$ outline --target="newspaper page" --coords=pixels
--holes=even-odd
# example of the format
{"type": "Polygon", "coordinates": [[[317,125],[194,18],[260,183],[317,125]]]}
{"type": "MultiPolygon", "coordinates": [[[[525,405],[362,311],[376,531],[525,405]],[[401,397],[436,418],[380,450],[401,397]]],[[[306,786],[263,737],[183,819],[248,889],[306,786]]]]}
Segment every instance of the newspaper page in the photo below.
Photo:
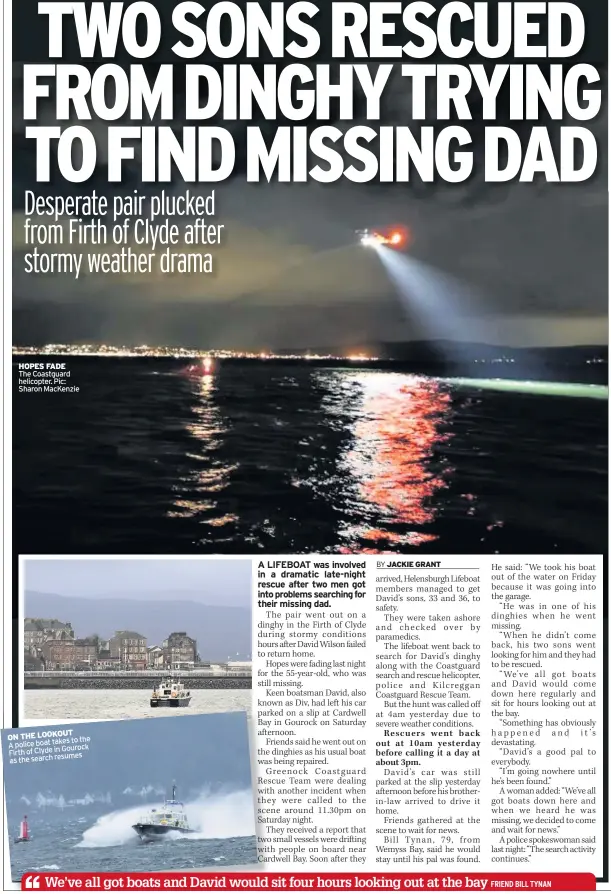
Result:
{"type": "Polygon", "coordinates": [[[183,0],[26,0],[3,6],[5,367],[3,725],[3,890],[256,889],[374,891],[609,891],[608,459],[608,7],[604,3],[558,2],[183,0]]]}

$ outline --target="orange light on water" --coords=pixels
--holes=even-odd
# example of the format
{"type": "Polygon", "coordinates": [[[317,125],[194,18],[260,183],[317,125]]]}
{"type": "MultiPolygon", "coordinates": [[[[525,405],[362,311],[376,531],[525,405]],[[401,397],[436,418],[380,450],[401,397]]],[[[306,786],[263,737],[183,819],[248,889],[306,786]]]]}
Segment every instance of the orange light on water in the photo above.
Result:
{"type": "Polygon", "coordinates": [[[434,526],[440,507],[439,493],[446,488],[453,469],[435,461],[435,453],[451,437],[446,425],[451,412],[451,398],[436,382],[418,377],[408,378],[399,376],[394,380],[386,381],[384,389],[376,390],[376,379],[363,378],[364,396],[361,421],[355,425],[353,446],[346,459],[363,506],[362,512],[365,517],[369,506],[378,517],[377,523],[365,521],[347,530],[342,552],[395,552],[399,545],[413,547],[437,540],[439,536],[434,526]]]}

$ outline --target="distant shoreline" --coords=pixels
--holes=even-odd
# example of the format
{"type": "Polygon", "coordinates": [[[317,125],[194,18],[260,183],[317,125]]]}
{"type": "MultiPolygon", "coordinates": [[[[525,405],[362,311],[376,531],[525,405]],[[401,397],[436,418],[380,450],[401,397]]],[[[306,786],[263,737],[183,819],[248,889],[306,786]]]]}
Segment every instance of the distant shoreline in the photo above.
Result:
{"type": "MultiPolygon", "coordinates": [[[[457,354],[453,351],[445,352],[440,345],[434,350],[409,352],[390,358],[383,355],[367,357],[276,355],[260,356],[214,356],[215,369],[211,381],[221,381],[224,371],[260,368],[290,368],[296,370],[323,369],[400,373],[430,378],[466,376],[476,379],[508,379],[516,381],[555,381],[582,384],[608,384],[607,346],[588,348],[549,348],[533,349],[484,347],[464,345],[457,354]]],[[[12,359],[14,368],[19,363],[32,363],[43,358],[48,362],[61,362],[77,367],[110,362],[116,367],[122,365],[129,368],[133,363],[184,371],[185,367],[199,360],[207,352],[195,352],[183,355],[91,352],[48,352],[41,348],[23,352],[13,347],[12,359]]]]}
{"type": "MultiPolygon", "coordinates": [[[[159,682],[159,675],[129,676],[91,676],[85,677],[76,675],[72,676],[24,677],[24,690],[34,690],[38,691],[76,689],[88,690],[103,689],[150,689],[159,682]]],[[[181,674],[181,680],[189,689],[252,689],[252,675],[212,676],[190,676],[186,674],[181,674]]]]}

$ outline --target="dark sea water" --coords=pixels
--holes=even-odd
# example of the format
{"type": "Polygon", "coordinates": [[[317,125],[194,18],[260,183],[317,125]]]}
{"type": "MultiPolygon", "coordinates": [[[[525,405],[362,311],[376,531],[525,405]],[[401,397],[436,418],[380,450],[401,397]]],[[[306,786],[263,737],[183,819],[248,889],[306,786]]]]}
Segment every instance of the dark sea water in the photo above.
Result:
{"type": "Polygon", "coordinates": [[[261,363],[249,366],[221,364],[210,378],[191,375],[183,362],[90,359],[68,360],[77,394],[14,394],[14,547],[21,553],[208,553],[397,552],[476,553],[605,552],[607,547],[607,401],[580,397],[498,391],[390,371],[320,368],[261,363]]]}
{"type": "Polygon", "coordinates": [[[10,839],[11,872],[13,879],[20,880],[24,873],[31,871],[92,872],[163,871],[198,869],[208,867],[219,870],[236,865],[257,865],[256,837],[252,836],[216,839],[188,836],[169,838],[150,843],[142,843],[130,828],[128,823],[136,820],[129,811],[107,814],[107,821],[96,827],[97,816],[105,811],[74,807],[62,810],[30,811],[31,842],[16,844],[10,839]]]}

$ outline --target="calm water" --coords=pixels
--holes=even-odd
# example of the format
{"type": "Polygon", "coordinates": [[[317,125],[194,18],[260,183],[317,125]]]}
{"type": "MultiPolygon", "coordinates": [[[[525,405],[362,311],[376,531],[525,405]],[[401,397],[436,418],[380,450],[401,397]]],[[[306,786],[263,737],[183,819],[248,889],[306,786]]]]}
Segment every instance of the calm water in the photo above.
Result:
{"type": "Polygon", "coordinates": [[[245,711],[250,713],[252,702],[252,690],[196,690],[192,690],[192,699],[189,707],[177,709],[168,708],[154,709],[149,708],[149,690],[102,689],[98,690],[56,690],[42,691],[28,690],[23,692],[23,713],[26,720],[114,720],[210,713],[222,713],[230,711],[245,711]]]}
{"type": "Polygon", "coordinates": [[[89,359],[69,363],[79,394],[15,396],[14,543],[20,553],[79,553],[410,552],[478,553],[604,552],[607,544],[607,403],[599,400],[493,391],[386,371],[322,369],[281,365],[222,366],[211,379],[194,378],[178,363],[89,359]]]}

